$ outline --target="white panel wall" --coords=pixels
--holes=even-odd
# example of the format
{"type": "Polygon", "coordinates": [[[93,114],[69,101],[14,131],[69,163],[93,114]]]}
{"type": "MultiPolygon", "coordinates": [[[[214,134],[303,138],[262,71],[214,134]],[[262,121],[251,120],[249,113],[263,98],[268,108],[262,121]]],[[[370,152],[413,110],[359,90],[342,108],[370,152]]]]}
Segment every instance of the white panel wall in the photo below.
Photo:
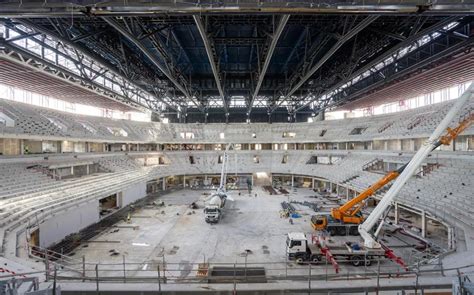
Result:
{"type": "Polygon", "coordinates": [[[68,210],[53,217],[40,224],[40,247],[48,247],[60,241],[69,234],[77,232],[90,225],[99,221],[99,212],[98,201],[94,201],[82,204],[78,207],[73,207],[68,210]]]}
{"type": "Polygon", "coordinates": [[[122,192],[122,202],[121,207],[123,207],[137,200],[145,197],[146,195],[146,182],[142,182],[137,184],[130,187],[122,192]]]}
{"type": "MultiPolygon", "coordinates": [[[[78,207],[74,207],[47,220],[40,225],[40,247],[46,248],[60,241],[71,233],[75,233],[90,225],[99,221],[99,204],[97,200],[95,200],[87,203],[82,204],[78,207]]],[[[146,182],[141,182],[143,183],[136,184],[121,192],[122,196],[122,200],[121,207],[125,206],[137,200],[146,196],[146,182]]]]}

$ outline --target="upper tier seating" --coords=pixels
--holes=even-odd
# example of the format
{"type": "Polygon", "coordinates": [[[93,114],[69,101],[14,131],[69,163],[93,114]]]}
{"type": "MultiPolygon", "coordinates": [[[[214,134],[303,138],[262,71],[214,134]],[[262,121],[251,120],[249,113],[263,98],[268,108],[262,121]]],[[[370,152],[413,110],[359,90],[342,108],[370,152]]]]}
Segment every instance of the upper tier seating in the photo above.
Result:
{"type": "MultiPolygon", "coordinates": [[[[51,138],[60,138],[80,140],[89,140],[100,139],[104,141],[125,142],[160,142],[164,143],[181,142],[189,143],[194,142],[214,143],[219,142],[256,142],[260,143],[269,142],[321,142],[360,141],[378,139],[426,137],[431,133],[446,113],[453,102],[446,102],[398,113],[369,117],[306,123],[298,123],[292,124],[280,123],[268,124],[264,123],[244,124],[166,124],[150,122],[139,122],[78,115],[53,110],[11,101],[0,99],[0,110],[15,121],[15,126],[10,128],[0,123],[0,136],[17,135],[41,135],[44,140],[51,138]],[[355,127],[364,129],[360,134],[350,134],[355,127]],[[296,137],[283,137],[283,132],[294,132],[296,137]],[[193,133],[192,138],[183,138],[182,133],[193,133]],[[324,135],[320,137],[322,130],[326,130],[324,135]],[[219,136],[224,132],[224,140],[219,136]]],[[[460,115],[470,109],[474,109],[474,99],[469,104],[460,115]]],[[[470,127],[464,134],[474,134],[474,127],[470,127]]],[[[454,121],[458,122],[459,116],[454,121]]]]}

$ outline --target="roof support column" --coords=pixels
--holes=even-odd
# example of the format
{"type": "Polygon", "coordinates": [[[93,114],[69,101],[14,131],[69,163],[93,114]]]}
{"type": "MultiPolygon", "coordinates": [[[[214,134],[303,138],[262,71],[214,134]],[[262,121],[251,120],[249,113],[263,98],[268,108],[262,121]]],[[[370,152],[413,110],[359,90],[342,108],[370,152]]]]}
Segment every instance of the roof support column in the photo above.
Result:
{"type": "Polygon", "coordinates": [[[222,85],[219,71],[218,66],[218,58],[215,53],[215,47],[212,41],[208,35],[205,27],[200,16],[194,15],[193,17],[199,32],[204,43],[205,49],[208,57],[218,90],[220,97],[221,97],[226,114],[226,119],[228,116],[228,108],[223,89],[222,85]]]}
{"type": "Polygon", "coordinates": [[[252,108],[254,102],[257,96],[262,84],[267,70],[279,39],[291,15],[283,15],[271,39],[270,45],[267,52],[262,68],[258,74],[258,78],[255,89],[248,107],[248,111],[247,114],[250,115],[252,108]]]}
{"type": "Polygon", "coordinates": [[[367,17],[348,32],[344,35],[338,39],[338,40],[324,56],[312,67],[307,72],[300,80],[296,85],[292,87],[282,100],[281,100],[272,108],[272,112],[282,104],[283,102],[288,100],[303,84],[308,81],[315,72],[328,60],[332,57],[334,53],[348,41],[376,20],[380,16],[372,15],[367,17]]]}

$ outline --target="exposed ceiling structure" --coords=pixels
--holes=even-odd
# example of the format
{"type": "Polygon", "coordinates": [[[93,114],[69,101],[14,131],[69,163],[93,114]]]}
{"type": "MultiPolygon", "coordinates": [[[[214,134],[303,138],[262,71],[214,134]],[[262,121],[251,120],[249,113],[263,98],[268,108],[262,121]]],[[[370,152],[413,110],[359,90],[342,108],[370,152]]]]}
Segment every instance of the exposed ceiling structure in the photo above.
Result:
{"type": "Polygon", "coordinates": [[[0,58],[0,83],[6,85],[55,98],[60,98],[65,101],[73,103],[78,103],[95,106],[103,108],[124,111],[131,111],[135,110],[134,108],[88,89],[74,83],[71,83],[67,80],[62,79],[51,73],[41,71],[33,66],[29,67],[20,65],[12,61],[0,58]]]}
{"type": "Polygon", "coordinates": [[[358,94],[361,98],[348,102],[341,107],[341,109],[356,109],[365,108],[395,101],[399,101],[408,98],[415,97],[418,95],[431,93],[435,91],[464,83],[474,80],[474,51],[462,52],[457,56],[452,56],[445,60],[440,61],[439,64],[433,64],[432,68],[420,69],[414,69],[413,72],[391,82],[380,86],[372,90],[362,91],[358,94]]]}
{"type": "MultiPolygon", "coordinates": [[[[129,108],[148,109],[180,122],[293,121],[329,108],[349,108],[402,99],[402,94],[385,91],[398,83],[407,83],[419,75],[426,83],[430,83],[427,73],[446,64],[446,69],[455,63],[464,66],[452,81],[474,80],[474,70],[470,57],[473,41],[473,17],[468,13],[474,6],[468,3],[453,4],[449,1],[404,1],[403,5],[386,1],[382,5],[377,1],[327,1],[325,5],[311,1],[286,2],[282,1],[201,1],[197,2],[155,1],[116,2],[80,1],[63,2],[50,0],[46,2],[30,1],[0,1],[0,22],[6,30],[0,41],[0,59],[24,68],[24,80],[34,86],[35,76],[30,74],[32,67],[62,81],[47,83],[53,87],[65,83],[87,92],[82,100],[105,107],[106,101],[129,108]],[[55,58],[47,57],[53,51],[55,58]]],[[[404,95],[422,93],[429,88],[423,83],[412,83],[404,95]]],[[[76,90],[63,95],[65,100],[75,100],[76,90]]],[[[36,82],[38,91],[53,93],[36,82]]],[[[450,72],[440,70],[437,79],[447,81],[441,74],[450,72]]],[[[3,77],[0,83],[13,80],[3,77]]]]}

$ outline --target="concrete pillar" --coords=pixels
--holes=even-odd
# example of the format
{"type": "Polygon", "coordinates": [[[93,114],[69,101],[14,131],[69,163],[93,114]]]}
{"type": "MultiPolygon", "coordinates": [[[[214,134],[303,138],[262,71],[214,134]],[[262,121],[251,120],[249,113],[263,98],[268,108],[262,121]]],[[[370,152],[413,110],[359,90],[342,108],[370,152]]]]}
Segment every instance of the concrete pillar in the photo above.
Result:
{"type": "Polygon", "coordinates": [[[291,187],[294,187],[294,175],[291,175],[291,187]]]}
{"type": "Polygon", "coordinates": [[[395,202],[394,211],[394,221],[395,225],[398,225],[399,223],[399,206],[397,202],[395,202]]]}
{"type": "Polygon", "coordinates": [[[333,184],[334,183],[330,182],[330,193],[332,193],[333,189],[333,184]]]}
{"type": "Polygon", "coordinates": [[[139,150],[139,144],[136,144],[136,148],[138,152],[139,150]]]}
{"type": "Polygon", "coordinates": [[[453,227],[449,226],[447,227],[448,233],[448,249],[452,250],[453,248],[454,250],[455,246],[454,241],[455,243],[454,235],[454,231],[453,227]]]}
{"type": "Polygon", "coordinates": [[[325,111],[323,110],[319,112],[315,118],[314,122],[315,121],[324,121],[325,119],[325,111]]]}
{"type": "Polygon", "coordinates": [[[336,194],[339,195],[340,191],[340,186],[336,184],[336,194]]]}
{"type": "Polygon", "coordinates": [[[346,188],[346,201],[349,201],[349,190],[350,192],[349,188],[346,188]]]}
{"type": "Polygon", "coordinates": [[[166,177],[163,177],[162,184],[162,189],[163,191],[166,190],[166,177]]]}
{"type": "Polygon", "coordinates": [[[184,174],[183,176],[183,188],[187,187],[186,186],[186,178],[184,174]]]}
{"type": "Polygon", "coordinates": [[[426,214],[424,210],[422,210],[421,215],[421,232],[422,230],[421,234],[423,238],[426,238],[426,225],[427,227],[426,220],[426,214]]]}
{"type": "Polygon", "coordinates": [[[86,166],[86,175],[89,175],[90,173],[90,167],[88,163],[86,166]]]}
{"type": "Polygon", "coordinates": [[[23,155],[24,155],[24,141],[22,138],[20,141],[20,154],[23,155]]]}
{"type": "Polygon", "coordinates": [[[312,178],[312,188],[314,191],[315,187],[315,178],[312,178]]]}
{"type": "Polygon", "coordinates": [[[70,171],[71,169],[71,175],[74,175],[74,168],[72,165],[70,171]]]}

